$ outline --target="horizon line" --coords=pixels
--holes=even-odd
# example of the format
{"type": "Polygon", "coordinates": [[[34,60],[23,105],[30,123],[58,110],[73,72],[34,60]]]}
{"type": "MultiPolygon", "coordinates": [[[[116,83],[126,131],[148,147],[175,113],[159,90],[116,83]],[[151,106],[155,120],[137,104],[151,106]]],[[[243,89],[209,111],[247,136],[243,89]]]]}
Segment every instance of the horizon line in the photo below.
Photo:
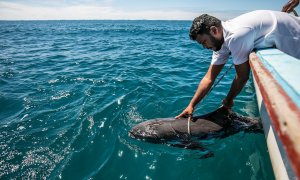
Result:
{"type": "Polygon", "coordinates": [[[189,19],[0,19],[0,21],[193,21],[192,19],[188,20],[189,19]]]}

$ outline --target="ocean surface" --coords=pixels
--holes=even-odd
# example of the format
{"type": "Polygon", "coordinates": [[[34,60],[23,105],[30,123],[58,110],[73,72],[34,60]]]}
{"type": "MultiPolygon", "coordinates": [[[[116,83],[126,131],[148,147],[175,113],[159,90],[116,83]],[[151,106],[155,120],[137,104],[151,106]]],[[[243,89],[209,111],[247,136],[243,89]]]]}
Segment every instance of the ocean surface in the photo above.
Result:
{"type": "MultiPolygon", "coordinates": [[[[213,152],[215,156],[204,159],[198,158],[206,152],[173,147],[163,144],[153,144],[128,138],[128,131],[135,125],[149,119],[171,117],[178,115],[187,105],[210,64],[211,51],[205,49],[189,39],[188,34],[191,21],[0,21],[0,179],[134,179],[160,179],[274,179],[266,144],[264,134],[241,132],[225,138],[218,138],[200,141],[203,146],[213,152]]],[[[233,67],[197,109],[194,115],[207,113],[219,107],[221,101],[226,95],[235,74],[233,67]]],[[[233,111],[245,116],[259,117],[253,81],[251,78],[237,99],[233,111]]],[[[232,64],[230,59],[223,71],[232,64]]]]}

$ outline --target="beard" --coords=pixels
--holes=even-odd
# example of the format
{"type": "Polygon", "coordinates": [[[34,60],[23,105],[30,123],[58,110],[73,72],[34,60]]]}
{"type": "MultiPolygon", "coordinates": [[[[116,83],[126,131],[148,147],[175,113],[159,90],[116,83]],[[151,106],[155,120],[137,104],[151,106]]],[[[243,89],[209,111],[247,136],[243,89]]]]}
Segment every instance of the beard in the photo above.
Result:
{"type": "Polygon", "coordinates": [[[219,51],[221,48],[224,42],[224,41],[223,37],[221,40],[219,40],[215,38],[211,35],[209,34],[210,41],[212,42],[214,49],[213,47],[213,51],[219,51]]]}

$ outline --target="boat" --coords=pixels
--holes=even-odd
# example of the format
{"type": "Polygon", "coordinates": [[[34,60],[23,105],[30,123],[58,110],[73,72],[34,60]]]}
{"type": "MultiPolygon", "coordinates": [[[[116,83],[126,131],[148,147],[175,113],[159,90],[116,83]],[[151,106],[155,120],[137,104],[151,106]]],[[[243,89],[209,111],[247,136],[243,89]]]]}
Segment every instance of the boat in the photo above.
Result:
{"type": "Polygon", "coordinates": [[[267,145],[274,174],[276,179],[300,179],[300,60],[293,57],[275,48],[269,48],[267,49],[261,49],[251,53],[249,57],[249,61],[252,71],[253,80],[256,92],[257,101],[260,115],[263,124],[267,145]]]}

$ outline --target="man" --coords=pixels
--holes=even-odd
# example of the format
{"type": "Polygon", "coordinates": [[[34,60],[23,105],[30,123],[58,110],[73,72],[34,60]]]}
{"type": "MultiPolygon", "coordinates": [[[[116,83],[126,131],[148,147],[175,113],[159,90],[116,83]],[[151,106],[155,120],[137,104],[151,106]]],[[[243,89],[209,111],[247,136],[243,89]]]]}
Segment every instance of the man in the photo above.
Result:
{"type": "Polygon", "coordinates": [[[201,44],[206,48],[214,51],[212,57],[211,64],[205,76],[200,82],[198,87],[192,99],[187,107],[176,118],[192,115],[195,107],[207,93],[213,84],[218,74],[219,74],[231,54],[235,66],[236,74],[231,86],[230,90],[225,98],[222,102],[222,105],[227,108],[231,108],[234,103],[234,99],[240,92],[248,80],[250,71],[250,67],[248,58],[250,53],[255,49],[274,47],[290,55],[300,59],[300,18],[283,12],[260,10],[247,13],[228,21],[224,22],[210,15],[204,14],[194,19],[193,23],[190,29],[190,38],[201,44]]]}

